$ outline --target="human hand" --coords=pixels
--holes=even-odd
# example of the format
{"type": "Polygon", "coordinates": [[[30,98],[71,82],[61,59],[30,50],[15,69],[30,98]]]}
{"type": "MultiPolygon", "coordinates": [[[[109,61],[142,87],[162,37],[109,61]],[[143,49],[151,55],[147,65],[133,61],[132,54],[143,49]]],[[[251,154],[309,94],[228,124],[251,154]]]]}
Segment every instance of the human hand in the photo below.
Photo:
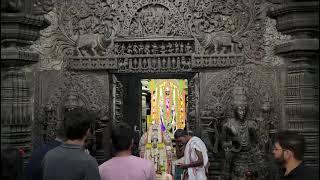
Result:
{"type": "Polygon", "coordinates": [[[178,162],[177,166],[182,169],[187,169],[188,167],[188,165],[187,164],[179,163],[178,162]]]}

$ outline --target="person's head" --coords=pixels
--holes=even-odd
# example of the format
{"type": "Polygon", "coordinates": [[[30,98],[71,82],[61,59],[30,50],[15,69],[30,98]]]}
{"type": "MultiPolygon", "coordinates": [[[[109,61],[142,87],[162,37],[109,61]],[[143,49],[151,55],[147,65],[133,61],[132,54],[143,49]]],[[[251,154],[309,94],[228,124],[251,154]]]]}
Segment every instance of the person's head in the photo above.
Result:
{"type": "Polygon", "coordinates": [[[64,117],[63,125],[66,139],[71,140],[77,140],[84,139],[86,138],[91,126],[94,122],[94,117],[92,113],[87,110],[83,108],[75,108],[75,109],[65,112],[64,117]]]}
{"type": "Polygon", "coordinates": [[[2,179],[11,180],[22,180],[24,176],[23,169],[24,169],[23,160],[23,156],[22,151],[16,148],[12,147],[5,147],[5,148],[1,150],[1,165],[2,170],[1,175],[2,179]]]}
{"type": "Polygon", "coordinates": [[[133,143],[133,131],[131,127],[128,124],[124,123],[118,123],[120,124],[116,124],[112,129],[111,135],[112,143],[113,146],[116,152],[126,151],[127,150],[131,150],[133,143]]]}
{"type": "Polygon", "coordinates": [[[304,137],[295,132],[289,131],[281,131],[276,135],[274,148],[273,151],[274,158],[280,163],[285,164],[292,160],[302,161],[303,159],[304,154],[305,142],[304,137]]]}
{"type": "Polygon", "coordinates": [[[182,145],[187,144],[188,140],[189,142],[190,136],[186,130],[181,129],[177,129],[174,134],[174,136],[175,140],[178,145],[182,144],[184,144],[182,145]]]}

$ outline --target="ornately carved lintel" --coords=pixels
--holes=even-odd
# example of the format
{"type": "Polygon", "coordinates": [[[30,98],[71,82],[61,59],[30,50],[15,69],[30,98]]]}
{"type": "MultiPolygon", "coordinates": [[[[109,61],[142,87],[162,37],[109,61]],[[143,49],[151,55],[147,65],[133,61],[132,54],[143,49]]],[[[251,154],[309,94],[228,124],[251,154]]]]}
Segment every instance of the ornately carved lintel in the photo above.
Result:
{"type": "Polygon", "coordinates": [[[222,55],[216,54],[218,55],[194,55],[192,58],[192,67],[193,69],[206,68],[213,68],[230,67],[239,66],[245,63],[244,58],[242,54],[231,54],[233,55],[226,54],[222,55]]]}
{"type": "Polygon", "coordinates": [[[125,55],[116,55],[112,57],[77,57],[69,57],[68,62],[67,68],[71,70],[110,70],[115,71],[118,73],[156,73],[163,72],[167,73],[192,72],[198,69],[217,68],[228,67],[241,66],[244,62],[244,58],[242,54],[205,55],[181,54],[175,53],[170,54],[145,54],[125,55]]]}
{"type": "Polygon", "coordinates": [[[67,69],[72,70],[112,70],[117,69],[117,63],[115,58],[111,57],[104,57],[98,56],[100,57],[71,57],[67,58],[68,60],[68,62],[67,69]]]}

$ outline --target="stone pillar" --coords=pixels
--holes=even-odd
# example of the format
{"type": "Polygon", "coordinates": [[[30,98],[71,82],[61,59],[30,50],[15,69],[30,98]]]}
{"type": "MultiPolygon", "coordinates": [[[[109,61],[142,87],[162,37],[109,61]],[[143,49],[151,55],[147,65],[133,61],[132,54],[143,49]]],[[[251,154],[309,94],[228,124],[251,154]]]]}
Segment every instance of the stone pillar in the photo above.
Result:
{"type": "Polygon", "coordinates": [[[318,51],[319,47],[319,1],[290,1],[285,1],[285,3],[279,7],[269,11],[269,16],[277,20],[277,30],[284,34],[292,35],[292,39],[288,42],[278,45],[275,49],[275,54],[283,57],[286,59],[287,69],[287,74],[285,98],[285,121],[282,128],[298,131],[306,137],[306,146],[305,161],[308,166],[318,168],[319,164],[319,113],[318,109],[319,103],[319,55],[318,51]]]}
{"type": "Polygon", "coordinates": [[[25,68],[37,62],[38,60],[38,54],[31,51],[29,48],[33,41],[38,39],[40,30],[48,26],[49,24],[42,15],[37,14],[37,15],[31,13],[33,1],[28,1],[14,0],[3,0],[1,3],[1,143],[2,147],[8,145],[16,147],[23,148],[25,152],[25,160],[29,157],[31,149],[31,128],[33,114],[32,113],[32,104],[30,100],[30,94],[29,83],[31,81],[27,79],[25,68]]]}

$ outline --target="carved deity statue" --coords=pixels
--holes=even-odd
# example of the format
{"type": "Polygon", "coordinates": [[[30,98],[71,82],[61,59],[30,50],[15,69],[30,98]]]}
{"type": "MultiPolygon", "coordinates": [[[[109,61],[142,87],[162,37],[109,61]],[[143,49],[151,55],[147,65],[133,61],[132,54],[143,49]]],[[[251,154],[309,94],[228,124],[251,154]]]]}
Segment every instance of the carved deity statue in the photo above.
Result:
{"type": "Polygon", "coordinates": [[[160,124],[154,123],[153,125],[149,127],[147,132],[145,132],[141,138],[139,143],[140,157],[151,160],[154,164],[154,167],[156,171],[157,175],[165,176],[169,176],[171,173],[172,150],[172,144],[170,136],[166,132],[162,132],[160,124]]]}
{"type": "MultiPolygon", "coordinates": [[[[234,91],[234,111],[235,117],[228,119],[223,125],[223,131],[225,138],[223,144],[223,148],[225,152],[226,162],[226,169],[228,176],[231,174],[231,180],[244,180],[248,178],[253,178],[253,176],[263,177],[262,169],[264,165],[263,157],[257,143],[258,139],[257,135],[258,131],[257,122],[253,120],[247,118],[247,100],[245,95],[245,91],[243,87],[236,87],[234,91]]],[[[230,177],[225,178],[229,179],[230,177]]]]}

